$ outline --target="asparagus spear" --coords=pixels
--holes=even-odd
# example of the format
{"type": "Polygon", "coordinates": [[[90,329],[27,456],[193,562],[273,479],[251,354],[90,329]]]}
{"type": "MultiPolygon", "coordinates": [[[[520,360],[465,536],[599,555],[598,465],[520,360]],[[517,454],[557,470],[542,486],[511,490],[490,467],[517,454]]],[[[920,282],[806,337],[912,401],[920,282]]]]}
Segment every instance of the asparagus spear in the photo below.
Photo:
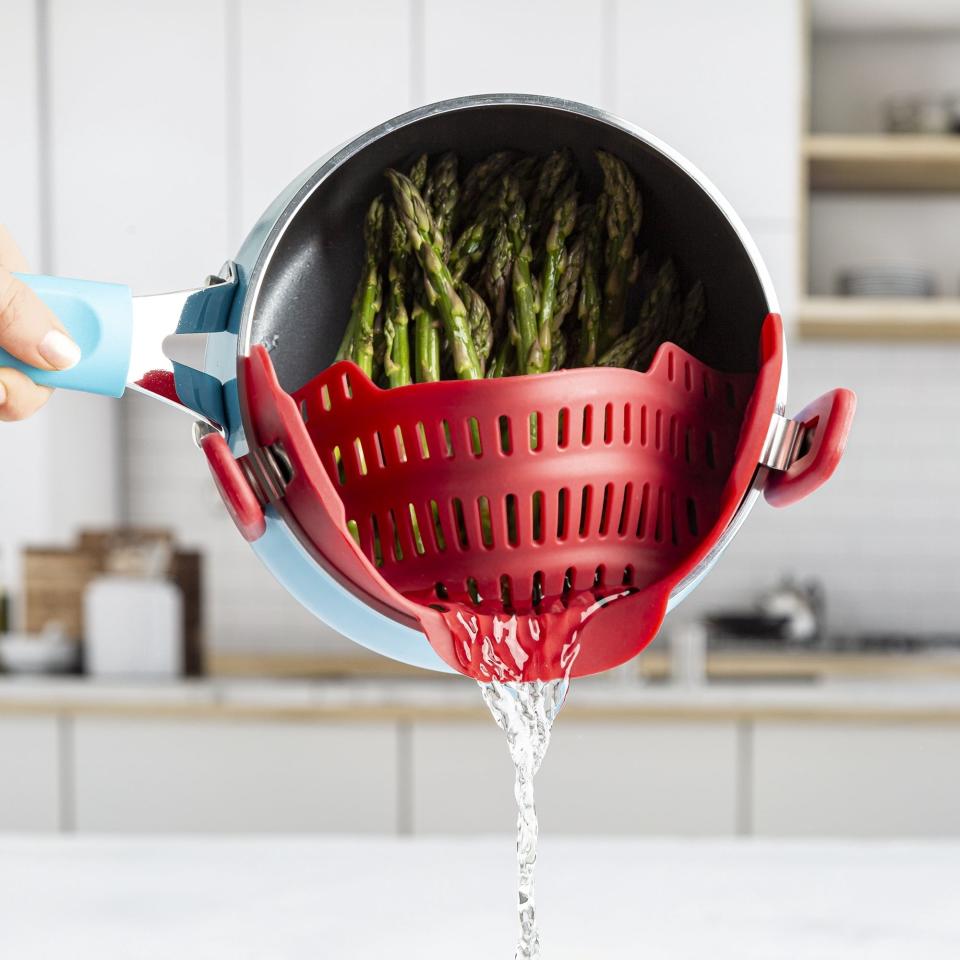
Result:
{"type": "Polygon", "coordinates": [[[535,155],[531,155],[518,160],[510,169],[510,173],[517,179],[521,195],[528,201],[538,181],[541,168],[541,159],[535,155]]]}
{"type": "Polygon", "coordinates": [[[539,172],[538,179],[530,197],[528,215],[532,235],[538,235],[542,223],[550,211],[560,187],[570,176],[574,166],[572,154],[567,149],[552,152],[545,158],[539,172]]]}
{"type": "Polygon", "coordinates": [[[596,362],[599,350],[602,304],[600,281],[602,253],[602,226],[605,219],[606,200],[602,194],[595,207],[586,217],[586,226],[583,234],[584,246],[584,258],[581,277],[581,285],[578,303],[578,318],[580,322],[579,351],[579,362],[581,366],[593,366],[596,362]]]}
{"type": "Polygon", "coordinates": [[[518,347],[518,366],[521,373],[536,373],[540,368],[542,357],[538,334],[536,299],[531,274],[532,251],[529,239],[529,229],[526,219],[526,208],[515,179],[511,178],[509,193],[512,202],[507,219],[507,225],[514,261],[512,273],[512,284],[514,315],[519,338],[518,347]]]}
{"type": "MultiPolygon", "coordinates": [[[[421,184],[415,186],[423,191],[424,200],[433,219],[437,234],[432,241],[435,247],[446,257],[449,253],[452,236],[452,218],[459,195],[459,185],[457,179],[457,156],[452,153],[445,153],[437,161],[428,175],[425,169],[421,184]]],[[[432,311],[424,307],[425,314],[416,330],[418,350],[422,353],[421,368],[428,377],[439,379],[440,330],[432,311]]]]}
{"type": "Polygon", "coordinates": [[[631,367],[639,349],[642,337],[641,331],[635,327],[620,337],[603,353],[599,356],[594,365],[606,367],[631,367]]]}
{"type": "Polygon", "coordinates": [[[641,307],[637,328],[642,334],[641,342],[634,362],[637,369],[647,369],[658,346],[664,341],[669,324],[671,309],[677,293],[678,281],[676,266],[672,260],[668,258],[659,270],[653,287],[641,307]]]}
{"type": "Polygon", "coordinates": [[[486,251],[488,242],[492,233],[493,223],[490,214],[484,214],[470,224],[457,238],[450,252],[448,261],[451,274],[455,281],[459,281],[463,278],[470,266],[480,261],[486,251]]]}
{"type": "Polygon", "coordinates": [[[441,377],[440,356],[440,341],[436,320],[422,301],[418,299],[413,306],[412,314],[415,330],[416,348],[415,352],[416,364],[416,382],[438,381],[441,377]]]}
{"type": "Polygon", "coordinates": [[[376,384],[382,380],[387,347],[384,325],[384,316],[382,310],[378,310],[374,318],[373,335],[373,349],[372,368],[369,376],[376,384]]]}
{"type": "Polygon", "coordinates": [[[474,219],[485,194],[493,187],[514,161],[515,155],[510,151],[502,151],[492,154],[473,166],[464,179],[460,207],[462,215],[468,220],[474,219]]]}
{"type": "Polygon", "coordinates": [[[597,365],[629,367],[646,370],[657,348],[664,339],[663,335],[674,299],[677,286],[676,268],[671,259],[667,260],[661,267],[652,287],[641,308],[637,325],[612,344],[597,361],[597,365]]]}
{"type": "Polygon", "coordinates": [[[603,151],[597,151],[597,157],[602,169],[604,180],[604,193],[607,199],[606,224],[607,237],[605,255],[606,278],[603,293],[601,348],[607,348],[623,333],[628,287],[635,264],[635,243],[641,220],[641,200],[632,174],[621,160],[603,151]]]}
{"type": "Polygon", "coordinates": [[[460,190],[457,178],[458,163],[457,156],[453,153],[446,153],[437,159],[433,169],[428,176],[423,191],[423,196],[438,230],[442,236],[444,254],[448,254],[452,241],[452,223],[453,215],[459,196],[460,190]]]}
{"type": "Polygon", "coordinates": [[[487,378],[496,378],[505,376],[511,344],[508,339],[501,340],[501,342],[493,361],[489,367],[486,374],[487,378]]]}
{"type": "Polygon", "coordinates": [[[555,371],[563,368],[566,362],[568,349],[568,339],[564,331],[560,330],[555,333],[551,353],[551,363],[550,370],[555,371]]]}
{"type": "Polygon", "coordinates": [[[505,220],[500,219],[497,224],[480,277],[481,288],[486,297],[491,309],[494,337],[503,335],[507,306],[507,288],[512,261],[510,240],[505,220]]]}
{"type": "Polygon", "coordinates": [[[467,316],[474,345],[482,369],[491,352],[493,344],[493,334],[490,311],[484,299],[471,287],[465,283],[461,283],[458,288],[467,309],[467,316]]]}
{"type": "Polygon", "coordinates": [[[475,349],[468,324],[466,308],[456,291],[453,279],[442,257],[442,240],[421,195],[409,178],[391,168],[386,175],[391,184],[398,213],[406,226],[412,247],[423,269],[428,302],[442,319],[451,350],[454,368],[459,379],[478,379],[482,374],[480,362],[475,349]]]}
{"type": "Polygon", "coordinates": [[[684,301],[682,313],[678,326],[672,338],[675,343],[683,349],[689,349],[705,317],[706,311],[703,283],[698,280],[688,293],[684,301]]]}
{"type": "Polygon", "coordinates": [[[544,262],[540,277],[540,311],[538,321],[538,336],[540,349],[539,372],[547,372],[551,367],[551,353],[554,329],[557,292],[557,288],[560,277],[560,263],[564,250],[564,246],[576,223],[577,205],[577,195],[573,193],[558,202],[554,210],[551,224],[546,237],[544,262]]]}
{"type": "Polygon", "coordinates": [[[553,328],[555,332],[560,330],[566,317],[575,304],[584,262],[585,250],[585,240],[581,232],[565,251],[561,261],[560,279],[558,283],[553,328]]]}
{"type": "Polygon", "coordinates": [[[418,157],[412,166],[409,173],[409,178],[418,191],[422,191],[425,186],[427,176],[428,164],[428,155],[425,153],[418,157]]]}
{"type": "Polygon", "coordinates": [[[409,332],[409,317],[406,307],[407,279],[407,263],[410,251],[408,237],[392,206],[388,215],[390,254],[387,277],[388,287],[384,324],[384,335],[386,343],[384,367],[388,382],[391,387],[402,386],[411,383],[409,332]]]}
{"type": "Polygon", "coordinates": [[[373,370],[373,338],[375,317],[381,306],[382,286],[379,265],[382,253],[383,201],[379,196],[372,201],[366,216],[364,231],[365,248],[363,270],[353,301],[351,316],[342,342],[336,356],[337,360],[352,359],[371,377],[373,370]]]}

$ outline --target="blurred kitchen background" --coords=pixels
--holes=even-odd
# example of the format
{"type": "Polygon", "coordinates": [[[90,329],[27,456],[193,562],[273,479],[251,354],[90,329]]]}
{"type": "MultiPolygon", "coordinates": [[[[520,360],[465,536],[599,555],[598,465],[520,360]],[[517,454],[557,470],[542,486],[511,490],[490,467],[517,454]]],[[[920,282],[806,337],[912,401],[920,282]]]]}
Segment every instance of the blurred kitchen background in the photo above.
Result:
{"type": "MultiPolygon", "coordinates": [[[[838,384],[856,390],[860,405],[845,460],[826,488],[786,512],[758,505],[713,574],[671,617],[654,647],[615,675],[575,686],[541,779],[544,831],[595,832],[600,808],[606,832],[684,834],[960,835],[960,8],[954,0],[679,0],[656,2],[368,0],[304,3],[287,0],[3,0],[0,70],[0,214],[39,272],[126,282],[141,294],[193,286],[222,265],[281,187],[330,147],[417,104],[474,92],[519,91],[559,95],[612,110],[678,148],[716,183],[748,226],[772,274],[789,334],[790,410],[838,384]]],[[[340,638],[297,606],[261,567],[226,515],[184,418],[135,395],[118,402],[61,393],[31,422],[0,427],[0,583],[8,601],[5,665],[11,674],[84,656],[88,678],[0,679],[0,831],[511,831],[513,819],[507,750],[467,679],[419,677],[340,638]],[[158,576],[160,592],[90,590],[106,570],[158,576]],[[84,601],[96,605],[103,636],[82,637],[84,601]]]]}

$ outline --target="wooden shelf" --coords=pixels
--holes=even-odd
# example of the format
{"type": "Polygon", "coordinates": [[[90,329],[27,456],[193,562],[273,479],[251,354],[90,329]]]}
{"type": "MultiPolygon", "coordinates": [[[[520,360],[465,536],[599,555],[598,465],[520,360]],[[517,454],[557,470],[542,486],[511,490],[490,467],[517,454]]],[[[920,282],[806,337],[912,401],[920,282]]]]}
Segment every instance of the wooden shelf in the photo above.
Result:
{"type": "Polygon", "coordinates": [[[878,136],[828,135],[808,135],[804,141],[804,152],[809,165],[809,183],[812,190],[859,191],[947,191],[960,190],[960,136],[882,135],[878,136]]]}
{"type": "Polygon", "coordinates": [[[800,302],[798,309],[798,327],[801,336],[810,338],[900,340],[960,340],[960,298],[922,298],[810,297],[800,302]]]}

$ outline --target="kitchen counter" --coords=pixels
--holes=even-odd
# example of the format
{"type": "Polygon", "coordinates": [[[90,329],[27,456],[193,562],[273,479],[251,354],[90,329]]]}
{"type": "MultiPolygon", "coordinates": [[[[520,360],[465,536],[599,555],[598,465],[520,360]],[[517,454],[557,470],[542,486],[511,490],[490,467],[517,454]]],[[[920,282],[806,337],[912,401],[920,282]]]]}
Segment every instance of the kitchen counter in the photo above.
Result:
{"type": "MultiPolygon", "coordinates": [[[[227,839],[177,838],[0,839],[0,956],[79,960],[119,957],[154,960],[182,957],[198,960],[368,958],[485,960],[511,956],[515,940],[513,845],[509,838],[465,840],[351,838],[227,839]]],[[[753,960],[859,960],[954,960],[960,941],[960,915],[955,906],[960,883],[960,843],[573,840],[542,837],[537,890],[545,958],[555,960],[624,956],[753,960]]]]}
{"type": "MultiPolygon", "coordinates": [[[[710,680],[807,681],[830,679],[895,681],[908,679],[953,680],[960,682],[960,650],[951,646],[906,652],[899,650],[843,650],[807,648],[773,642],[707,649],[705,669],[710,680]]],[[[366,652],[335,655],[329,653],[226,649],[214,647],[206,655],[209,675],[220,678],[281,678],[314,679],[333,677],[390,677],[423,678],[423,673],[417,668],[366,652]]],[[[622,669],[639,679],[661,681],[670,678],[671,656],[663,644],[656,644],[622,669]]]]}
{"type": "MultiPolygon", "coordinates": [[[[423,721],[490,719],[471,681],[461,678],[317,681],[271,680],[204,680],[145,683],[92,681],[80,678],[20,679],[0,677],[0,713],[53,713],[85,715],[119,715],[229,719],[423,721]]],[[[871,681],[810,684],[760,683],[688,687],[650,685],[608,678],[591,678],[574,682],[563,716],[568,719],[607,721],[636,720],[804,720],[960,723],[960,682],[915,682],[871,681]]]]}

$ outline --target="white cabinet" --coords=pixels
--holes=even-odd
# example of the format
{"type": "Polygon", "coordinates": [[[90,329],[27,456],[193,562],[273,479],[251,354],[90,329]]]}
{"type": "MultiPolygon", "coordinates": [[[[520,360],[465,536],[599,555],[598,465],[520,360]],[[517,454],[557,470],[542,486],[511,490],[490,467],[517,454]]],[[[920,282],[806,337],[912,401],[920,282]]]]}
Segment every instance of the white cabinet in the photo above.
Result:
{"type": "Polygon", "coordinates": [[[422,38],[423,76],[416,79],[424,86],[419,98],[426,102],[470,94],[511,92],[544,94],[602,105],[607,101],[612,78],[610,60],[605,45],[610,27],[609,4],[582,3],[577,0],[486,0],[481,6],[461,0],[425,0],[422,38]]]}
{"type": "MultiPolygon", "coordinates": [[[[504,737],[491,720],[393,722],[218,718],[78,714],[0,713],[0,833],[74,831],[82,833],[295,833],[299,832],[451,834],[513,833],[516,816],[512,766],[504,737]]],[[[560,716],[537,786],[538,810],[544,835],[585,835],[915,837],[960,836],[960,726],[953,724],[852,721],[680,721],[650,719],[603,722],[560,716]]]]}
{"type": "Polygon", "coordinates": [[[0,715],[0,832],[54,832],[60,828],[60,801],[61,789],[58,744],[58,719],[52,715],[0,715]]]}
{"type": "Polygon", "coordinates": [[[737,731],[734,723],[652,722],[629,724],[563,722],[561,717],[537,783],[543,798],[544,829],[580,834],[733,835],[737,822],[737,731]],[[557,814],[550,815],[550,797],[557,797],[557,814]]]}
{"type": "MultiPolygon", "coordinates": [[[[537,780],[538,810],[544,832],[574,834],[632,834],[733,835],[737,826],[737,732],[734,723],[652,723],[618,724],[565,721],[562,715],[555,728],[549,752],[537,780]]],[[[504,737],[490,722],[490,726],[417,724],[414,728],[412,756],[413,830],[418,833],[511,832],[517,815],[513,792],[513,771],[504,737]]]]}
{"type": "Polygon", "coordinates": [[[796,0],[762,3],[751,0],[705,3],[701,0],[673,0],[669,3],[617,3],[616,44],[616,111],[670,144],[703,169],[745,219],[794,221],[797,210],[800,96],[800,3],[796,0]]]}
{"type": "Polygon", "coordinates": [[[82,4],[53,0],[48,5],[54,267],[67,275],[126,282],[144,294],[196,285],[228,256],[227,235],[225,68],[227,3],[168,0],[163,3],[131,4],[110,0],[90,0],[82,4]]]}
{"type": "Polygon", "coordinates": [[[756,724],[753,749],[752,814],[754,832],[761,835],[856,836],[960,836],[960,730],[954,725],[864,725],[820,723],[771,723],[756,724]]]}
{"type": "Polygon", "coordinates": [[[288,182],[329,150],[411,107],[412,14],[410,0],[352,0],[348,3],[303,3],[298,0],[244,0],[230,6],[238,12],[239,28],[237,109],[239,113],[239,156],[230,160],[240,165],[240,209],[243,230],[249,229],[288,182]]]}
{"type": "Polygon", "coordinates": [[[388,724],[359,724],[147,719],[77,717],[74,728],[75,821],[78,832],[274,832],[329,831],[356,833],[395,831],[397,820],[396,728],[388,724]]]}
{"type": "Polygon", "coordinates": [[[513,768],[505,737],[490,718],[489,723],[418,723],[413,725],[411,750],[412,830],[417,834],[505,833],[512,831],[516,818],[516,803],[513,793],[513,768]]]}

